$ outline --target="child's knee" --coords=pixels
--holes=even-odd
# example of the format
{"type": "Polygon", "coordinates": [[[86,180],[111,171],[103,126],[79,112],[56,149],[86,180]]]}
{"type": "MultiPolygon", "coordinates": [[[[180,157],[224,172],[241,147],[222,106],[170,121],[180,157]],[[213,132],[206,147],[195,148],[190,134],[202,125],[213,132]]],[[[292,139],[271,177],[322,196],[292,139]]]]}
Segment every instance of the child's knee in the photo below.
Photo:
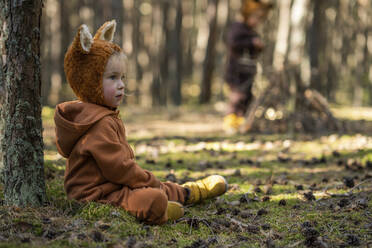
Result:
{"type": "Polygon", "coordinates": [[[167,209],[167,205],[168,201],[167,197],[164,192],[159,189],[152,189],[151,196],[147,199],[150,203],[149,212],[150,215],[153,215],[157,217],[160,217],[165,215],[167,209]]]}
{"type": "Polygon", "coordinates": [[[167,221],[166,217],[167,205],[168,201],[167,197],[163,191],[159,189],[151,188],[147,188],[144,190],[142,190],[136,194],[135,198],[131,201],[132,203],[130,207],[132,213],[135,214],[138,219],[146,222],[152,224],[161,224],[167,221]]]}

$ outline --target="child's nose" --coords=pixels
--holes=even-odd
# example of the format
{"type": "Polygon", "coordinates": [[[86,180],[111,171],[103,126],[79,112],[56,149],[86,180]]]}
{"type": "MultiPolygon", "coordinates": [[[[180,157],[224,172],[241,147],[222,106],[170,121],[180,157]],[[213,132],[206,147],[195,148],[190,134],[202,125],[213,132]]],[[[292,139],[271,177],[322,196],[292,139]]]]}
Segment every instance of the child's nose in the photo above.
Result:
{"type": "Polygon", "coordinates": [[[124,84],[123,80],[121,79],[119,80],[118,89],[123,89],[125,85],[124,84]]]}

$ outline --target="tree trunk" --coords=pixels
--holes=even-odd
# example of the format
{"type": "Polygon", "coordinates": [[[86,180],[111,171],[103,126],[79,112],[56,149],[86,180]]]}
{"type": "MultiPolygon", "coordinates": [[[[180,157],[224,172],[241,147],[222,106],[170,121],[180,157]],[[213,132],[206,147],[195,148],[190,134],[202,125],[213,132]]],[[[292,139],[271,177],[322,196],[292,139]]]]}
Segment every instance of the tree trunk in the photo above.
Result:
{"type": "Polygon", "coordinates": [[[310,40],[310,48],[309,52],[311,69],[311,88],[315,89],[324,95],[327,93],[327,85],[324,81],[326,74],[326,68],[323,67],[326,65],[325,50],[325,46],[327,43],[325,38],[326,34],[326,29],[325,10],[327,5],[326,1],[320,0],[312,1],[313,7],[313,18],[312,25],[310,29],[311,33],[307,33],[310,40]]]}
{"type": "Polygon", "coordinates": [[[70,19],[71,11],[77,6],[72,6],[73,2],[70,0],[60,0],[60,31],[60,51],[58,61],[59,66],[58,71],[61,80],[60,81],[59,92],[57,101],[54,101],[54,104],[64,101],[69,100],[65,93],[66,89],[69,87],[65,76],[64,69],[64,57],[71,42],[74,34],[72,31],[73,29],[71,26],[70,19]]]}
{"type": "Polygon", "coordinates": [[[152,17],[152,32],[153,40],[150,49],[151,62],[153,78],[151,86],[152,102],[152,106],[165,106],[166,104],[167,89],[165,89],[161,78],[161,74],[160,70],[161,66],[160,64],[161,59],[161,55],[159,53],[160,49],[159,49],[162,42],[162,33],[161,31],[162,27],[161,22],[162,24],[162,17],[161,4],[162,3],[158,2],[153,4],[152,17]]]}
{"type": "Polygon", "coordinates": [[[51,70],[52,72],[51,65],[52,65],[51,58],[51,36],[52,34],[50,24],[50,19],[46,9],[45,7],[43,10],[41,29],[41,63],[42,65],[41,70],[43,71],[42,78],[42,105],[44,106],[49,105],[49,97],[51,89],[51,70]]]}
{"type": "Polygon", "coordinates": [[[207,12],[209,16],[209,21],[210,25],[208,42],[206,50],[206,53],[203,66],[203,74],[201,88],[201,92],[199,102],[202,104],[209,103],[211,98],[211,94],[212,78],[214,69],[214,65],[216,53],[215,47],[217,42],[218,32],[217,22],[218,14],[218,8],[219,0],[209,0],[209,4],[207,12]]]}
{"type": "Polygon", "coordinates": [[[290,29],[290,19],[287,17],[290,16],[290,8],[292,0],[282,0],[279,4],[279,9],[280,11],[279,16],[279,20],[277,36],[276,41],[273,58],[273,67],[275,71],[279,72],[283,70],[285,61],[286,61],[288,48],[288,40],[290,29]]]}
{"type": "Polygon", "coordinates": [[[175,80],[172,80],[171,89],[171,95],[172,103],[177,106],[181,105],[182,101],[181,89],[182,83],[182,71],[183,59],[182,52],[183,54],[182,41],[182,21],[183,17],[182,8],[182,0],[177,0],[176,15],[176,21],[175,25],[174,34],[175,49],[174,51],[176,67],[176,75],[175,80]]]}
{"type": "MultiPolygon", "coordinates": [[[[65,77],[64,68],[64,57],[78,27],[83,23],[87,24],[92,23],[85,16],[81,16],[80,11],[83,5],[83,1],[60,0],[53,0],[56,1],[55,5],[59,7],[59,29],[55,31],[54,36],[58,36],[58,42],[59,46],[56,48],[57,41],[52,44],[54,50],[59,49],[58,57],[52,58],[53,64],[57,64],[59,66],[57,68],[53,68],[52,82],[51,97],[53,94],[55,99],[50,99],[51,104],[53,105],[70,100],[75,97],[65,77]],[[74,20],[81,20],[78,22],[72,20],[74,20]]],[[[87,8],[91,6],[91,4],[87,4],[87,8]]]]}
{"type": "Polygon", "coordinates": [[[6,20],[5,19],[5,8],[4,4],[1,0],[0,3],[0,184],[3,181],[2,176],[4,166],[3,161],[3,151],[2,146],[4,130],[4,108],[3,108],[6,97],[5,84],[5,70],[3,70],[5,63],[3,55],[5,55],[5,41],[7,37],[6,27],[4,24],[6,20]]]}
{"type": "Polygon", "coordinates": [[[160,76],[163,87],[163,90],[166,96],[165,95],[166,99],[168,94],[169,77],[170,56],[171,52],[170,45],[171,47],[171,32],[169,22],[170,2],[168,1],[163,1],[162,4],[162,33],[163,31],[161,46],[161,55],[159,67],[160,67],[160,76]]]}
{"type": "Polygon", "coordinates": [[[94,30],[96,30],[106,21],[108,21],[112,19],[111,17],[111,13],[112,13],[110,1],[100,0],[95,0],[97,1],[92,1],[94,12],[94,30]]]}
{"type": "MultiPolygon", "coordinates": [[[[291,33],[289,46],[288,63],[288,67],[287,74],[289,83],[290,91],[290,97],[288,107],[290,117],[298,113],[302,113],[301,108],[305,106],[303,97],[305,89],[304,83],[305,84],[309,83],[304,76],[307,73],[304,71],[306,59],[305,52],[305,37],[306,23],[308,0],[294,0],[291,12],[291,33]]],[[[289,123],[289,129],[292,134],[296,125],[296,121],[289,123]]]]}
{"type": "Polygon", "coordinates": [[[133,13],[133,30],[132,34],[133,46],[133,56],[135,72],[135,78],[136,82],[135,95],[136,101],[135,99],[136,104],[140,104],[140,91],[142,84],[143,71],[138,58],[139,52],[142,44],[140,34],[141,34],[140,30],[141,14],[139,10],[140,6],[140,1],[136,0],[134,0],[133,13]]]}
{"type": "Polygon", "coordinates": [[[331,101],[336,102],[336,93],[337,87],[341,87],[340,78],[343,78],[342,73],[343,70],[341,60],[342,41],[343,32],[336,31],[343,29],[343,21],[345,17],[342,10],[343,6],[346,2],[344,1],[335,1],[330,9],[334,11],[335,15],[333,18],[328,21],[330,27],[327,30],[327,41],[331,40],[327,46],[327,72],[326,76],[327,84],[328,91],[326,97],[331,101]]]}
{"type": "Polygon", "coordinates": [[[192,25],[187,32],[185,36],[184,44],[185,50],[186,51],[184,57],[183,77],[188,79],[192,78],[193,74],[194,65],[193,54],[195,50],[196,37],[197,29],[195,22],[196,22],[197,9],[196,0],[192,0],[190,4],[193,6],[188,10],[192,13],[188,14],[192,16],[192,25]]]}
{"type": "Polygon", "coordinates": [[[38,0],[32,1],[23,1],[1,0],[1,8],[5,14],[6,24],[9,35],[5,41],[6,45],[5,49],[7,58],[5,75],[6,77],[5,81],[7,94],[5,112],[5,132],[3,142],[4,158],[4,168],[3,172],[4,188],[4,196],[5,204],[9,205],[24,206],[39,206],[45,203],[46,199],[43,163],[43,146],[41,112],[41,84],[40,61],[40,24],[42,5],[42,1],[38,0]]]}
{"type": "Polygon", "coordinates": [[[114,38],[114,42],[117,44],[121,44],[119,45],[122,46],[123,40],[123,28],[122,28],[124,25],[124,15],[126,14],[123,10],[123,1],[119,0],[121,1],[112,1],[112,16],[110,17],[106,17],[109,18],[105,21],[108,21],[112,19],[115,19],[117,22],[116,34],[114,38]]]}

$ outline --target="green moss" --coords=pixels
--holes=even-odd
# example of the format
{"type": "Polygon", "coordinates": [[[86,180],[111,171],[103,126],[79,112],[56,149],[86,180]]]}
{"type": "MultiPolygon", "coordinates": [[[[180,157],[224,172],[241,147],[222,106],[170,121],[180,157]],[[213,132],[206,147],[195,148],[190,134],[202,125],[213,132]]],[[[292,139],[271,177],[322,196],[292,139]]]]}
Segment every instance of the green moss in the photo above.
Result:
{"type": "Polygon", "coordinates": [[[43,232],[44,234],[44,229],[41,227],[36,227],[33,229],[33,233],[37,236],[42,236],[43,232]]]}
{"type": "MultiPolygon", "coordinates": [[[[186,207],[186,216],[179,223],[169,223],[159,226],[149,226],[140,222],[121,208],[95,203],[83,204],[68,200],[63,187],[63,174],[65,167],[65,160],[57,156],[56,148],[51,144],[45,151],[45,173],[47,180],[47,192],[49,203],[47,210],[18,212],[0,207],[0,227],[16,221],[26,221],[32,224],[32,234],[41,240],[44,232],[52,227],[62,231],[64,227],[72,228],[57,238],[37,247],[113,247],[116,243],[125,246],[129,236],[135,237],[138,242],[143,242],[153,247],[185,247],[200,239],[205,241],[214,236],[219,242],[209,247],[225,246],[246,247],[264,247],[267,234],[272,233],[276,247],[285,247],[305,240],[301,230],[303,223],[307,221],[327,239],[327,244],[336,246],[345,240],[345,233],[356,233],[364,245],[370,232],[365,226],[369,223],[364,213],[372,211],[372,198],[368,203],[368,209],[349,209],[347,207],[334,211],[330,206],[337,206],[341,198],[329,197],[322,192],[341,194],[349,191],[342,182],[344,176],[357,177],[356,183],[362,182],[369,171],[351,171],[337,165],[338,160],[356,159],[363,162],[371,158],[371,149],[339,149],[340,145],[358,141],[359,136],[346,136],[324,137],[310,140],[299,136],[292,140],[287,153],[293,160],[326,157],[327,164],[302,165],[294,162],[282,163],[277,162],[278,153],[284,150],[283,141],[289,138],[284,135],[268,135],[255,137],[262,145],[250,150],[238,150],[230,149],[240,142],[252,144],[251,135],[230,137],[216,136],[190,137],[162,137],[155,140],[147,138],[131,138],[132,145],[163,146],[169,150],[165,153],[160,152],[153,158],[150,152],[143,153],[137,161],[141,166],[154,172],[162,181],[171,170],[179,180],[186,176],[194,179],[216,173],[226,176],[233,188],[216,203],[214,199],[205,201],[204,203],[186,207]],[[235,226],[226,227],[222,225],[216,225],[216,220],[225,221],[228,216],[242,222],[260,227],[266,223],[272,229],[266,230],[261,228],[258,233],[252,233],[235,226]],[[232,205],[231,203],[240,199],[242,194],[249,192],[256,196],[259,201],[232,205]],[[265,193],[252,193],[254,188],[259,187],[264,191],[264,187],[272,184],[270,201],[262,201],[265,193]],[[93,230],[100,232],[110,241],[106,242],[94,242],[89,235],[93,230]],[[315,182],[314,191],[317,201],[307,202],[302,194],[308,191],[315,182]],[[208,225],[202,223],[196,228],[190,225],[190,218],[207,221],[208,225]],[[209,150],[219,142],[233,145],[228,148],[209,150]],[[207,149],[187,151],[190,147],[195,147],[202,142],[206,143],[207,149]],[[241,163],[242,158],[261,162],[259,166],[241,163]],[[213,168],[200,168],[201,161],[209,161],[213,168]],[[244,218],[239,214],[243,211],[251,211],[252,217],[244,218]],[[86,235],[85,239],[71,238],[72,233],[86,235]],[[339,150],[341,158],[333,156],[332,150],[339,150]],[[107,229],[100,229],[98,223],[107,223],[107,229]],[[295,185],[302,184],[305,190],[296,190],[295,185]],[[260,209],[266,209],[268,214],[258,215],[260,209]],[[156,164],[146,163],[146,159],[154,159],[156,164]],[[287,205],[279,205],[279,200],[285,200],[287,205]],[[41,220],[46,217],[50,218],[50,223],[41,220]],[[222,215],[216,213],[221,209],[225,211],[222,215]],[[234,174],[238,168],[242,175],[234,174]],[[168,162],[172,164],[171,168],[165,167],[168,162]]],[[[43,108],[44,125],[53,125],[54,108],[43,108]]],[[[355,195],[364,194],[369,190],[372,183],[366,182],[363,188],[354,190],[355,195]]],[[[14,247],[28,247],[33,246],[16,242],[14,247]]],[[[15,234],[15,230],[11,229],[8,233],[15,234]]],[[[12,248],[13,241],[7,243],[12,248]]]]}

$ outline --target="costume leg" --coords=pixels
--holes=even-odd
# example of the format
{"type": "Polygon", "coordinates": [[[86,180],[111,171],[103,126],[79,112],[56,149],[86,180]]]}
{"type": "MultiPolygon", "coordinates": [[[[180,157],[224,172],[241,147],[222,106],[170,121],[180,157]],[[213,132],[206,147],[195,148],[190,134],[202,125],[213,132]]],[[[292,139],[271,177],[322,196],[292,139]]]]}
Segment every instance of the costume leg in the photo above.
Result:
{"type": "Polygon", "coordinates": [[[239,86],[230,84],[229,104],[228,105],[227,115],[224,118],[224,120],[223,127],[226,132],[230,134],[236,133],[239,129],[240,125],[244,122],[243,114],[244,116],[244,107],[243,103],[244,97],[244,93],[241,91],[239,86]]]}
{"type": "Polygon", "coordinates": [[[249,82],[242,90],[243,94],[241,101],[241,107],[242,117],[246,113],[253,98],[252,89],[252,83],[249,82]]]}
{"type": "Polygon", "coordinates": [[[244,115],[245,103],[246,96],[245,95],[243,92],[235,91],[233,92],[231,92],[230,97],[230,111],[238,116],[242,116],[244,115]]]}
{"type": "Polygon", "coordinates": [[[184,204],[187,192],[185,188],[175,183],[168,182],[166,183],[161,183],[161,188],[141,188],[133,190],[126,187],[122,190],[124,190],[123,199],[121,203],[122,207],[137,218],[150,224],[160,224],[165,223],[168,219],[167,213],[168,201],[175,201],[184,204]]]}
{"type": "Polygon", "coordinates": [[[121,205],[127,211],[138,219],[150,224],[160,224],[165,223],[168,219],[167,213],[168,197],[162,189],[154,188],[141,188],[132,190],[126,187],[126,191],[122,200],[121,205]]]}
{"type": "Polygon", "coordinates": [[[163,182],[165,183],[161,183],[161,188],[165,193],[167,196],[169,201],[174,201],[184,204],[187,193],[186,189],[180,185],[170,182],[163,182]]]}
{"type": "Polygon", "coordinates": [[[234,114],[240,116],[242,115],[242,108],[241,103],[242,105],[242,100],[244,97],[244,93],[240,91],[238,87],[236,86],[230,86],[229,103],[227,114],[234,114]]]}

